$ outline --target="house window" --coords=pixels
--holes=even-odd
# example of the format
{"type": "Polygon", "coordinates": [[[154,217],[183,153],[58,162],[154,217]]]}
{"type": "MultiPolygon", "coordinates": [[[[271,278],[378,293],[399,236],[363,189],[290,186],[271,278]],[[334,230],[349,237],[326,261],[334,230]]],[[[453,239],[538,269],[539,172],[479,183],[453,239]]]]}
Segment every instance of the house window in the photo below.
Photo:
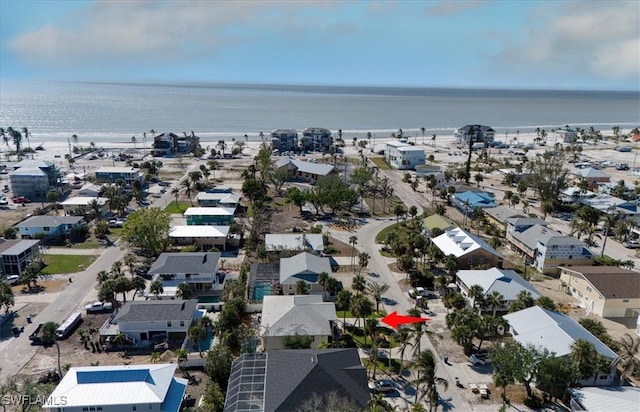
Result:
{"type": "Polygon", "coordinates": [[[132,406],[132,411],[136,411],[137,409],[137,407],[136,406],[132,406]]]}
{"type": "Polygon", "coordinates": [[[95,409],[98,411],[102,411],[103,409],[103,408],[99,406],[95,409]]]}
{"type": "Polygon", "coordinates": [[[623,302],[624,303],[628,303],[629,301],[629,299],[623,299],[622,303],[623,302]]]}
{"type": "Polygon", "coordinates": [[[473,263],[473,258],[468,258],[468,263],[471,264],[473,263]]]}
{"type": "Polygon", "coordinates": [[[608,375],[600,375],[599,379],[602,380],[608,379],[608,375]]]}
{"type": "Polygon", "coordinates": [[[88,407],[83,407],[82,410],[84,411],[88,411],[88,407]]]}
{"type": "Polygon", "coordinates": [[[47,232],[50,230],[50,227],[43,227],[43,229],[46,233],[47,232]]]}
{"type": "Polygon", "coordinates": [[[185,325],[185,323],[182,319],[180,322],[180,327],[184,327],[185,325]]]}
{"type": "Polygon", "coordinates": [[[167,321],[167,327],[172,327],[172,321],[167,321]]]}

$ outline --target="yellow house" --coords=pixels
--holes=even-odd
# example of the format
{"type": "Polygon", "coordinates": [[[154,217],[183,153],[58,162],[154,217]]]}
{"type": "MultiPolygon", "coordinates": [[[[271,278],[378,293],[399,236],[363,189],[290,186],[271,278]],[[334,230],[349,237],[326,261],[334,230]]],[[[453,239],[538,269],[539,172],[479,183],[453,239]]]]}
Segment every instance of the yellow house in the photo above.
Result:
{"type": "Polygon", "coordinates": [[[586,310],[587,314],[593,313],[603,317],[635,317],[637,309],[640,308],[640,273],[612,266],[573,266],[569,267],[562,267],[560,271],[560,279],[565,290],[577,299],[586,310]]]}

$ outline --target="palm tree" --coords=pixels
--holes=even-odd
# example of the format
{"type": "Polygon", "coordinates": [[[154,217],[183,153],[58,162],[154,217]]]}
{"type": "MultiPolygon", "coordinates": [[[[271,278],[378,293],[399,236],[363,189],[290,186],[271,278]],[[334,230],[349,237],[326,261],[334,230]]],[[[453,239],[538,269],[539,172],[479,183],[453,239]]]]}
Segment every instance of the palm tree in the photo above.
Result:
{"type": "Polygon", "coordinates": [[[191,206],[193,206],[192,200],[191,197],[193,190],[193,183],[188,177],[182,181],[181,184],[182,186],[185,190],[185,192],[189,199],[191,206]]]}
{"type": "Polygon", "coordinates": [[[304,295],[308,294],[309,290],[309,288],[307,284],[304,280],[301,279],[296,282],[295,287],[296,294],[300,295],[304,295]]]}
{"type": "Polygon", "coordinates": [[[399,376],[402,376],[402,373],[404,357],[405,352],[408,346],[414,346],[411,342],[412,336],[412,332],[410,328],[401,326],[398,330],[394,335],[394,340],[400,344],[401,357],[400,366],[398,373],[399,376]]]}
{"type": "Polygon", "coordinates": [[[131,143],[133,143],[135,149],[136,147],[137,140],[135,136],[135,135],[131,137],[131,143]]]}
{"type": "Polygon", "coordinates": [[[97,273],[97,280],[100,286],[101,285],[109,279],[109,274],[107,271],[103,270],[97,273]]]}
{"type": "Polygon", "coordinates": [[[361,273],[362,269],[367,267],[369,262],[370,255],[366,252],[360,252],[358,256],[359,260],[358,265],[359,266],[358,273],[359,274],[361,273]]]}
{"type": "Polygon", "coordinates": [[[127,253],[124,258],[123,260],[125,265],[127,265],[129,269],[130,274],[133,280],[133,278],[135,273],[137,260],[134,254],[132,253],[127,253]]]}
{"type": "Polygon", "coordinates": [[[184,362],[188,360],[188,351],[185,349],[182,348],[175,350],[174,354],[175,354],[179,368],[184,371],[183,361],[184,362]]]}
{"type": "Polygon", "coordinates": [[[343,289],[338,292],[336,299],[336,305],[338,309],[343,311],[343,324],[347,323],[346,322],[346,313],[350,308],[353,295],[349,290],[343,289]]]}
{"type": "Polygon", "coordinates": [[[469,288],[468,293],[468,298],[472,298],[472,302],[471,307],[475,310],[477,305],[479,304],[483,297],[484,293],[484,289],[480,285],[474,284],[469,288]]]}
{"type": "Polygon", "coordinates": [[[133,297],[131,301],[135,300],[135,297],[137,293],[141,293],[145,290],[146,286],[146,283],[144,279],[140,276],[134,276],[131,281],[131,285],[136,292],[133,297]]]}
{"type": "Polygon", "coordinates": [[[45,322],[42,327],[42,342],[46,344],[51,345],[55,344],[57,350],[57,354],[58,370],[60,377],[62,377],[62,371],[60,361],[60,350],[57,338],[56,332],[60,324],[53,322],[45,322]]]}
{"type": "Polygon", "coordinates": [[[428,349],[420,353],[417,360],[413,362],[413,366],[417,373],[417,378],[413,381],[416,386],[416,394],[415,403],[417,403],[419,398],[421,401],[426,396],[429,402],[430,410],[436,410],[439,398],[439,395],[437,391],[437,386],[442,386],[446,392],[449,384],[447,380],[436,376],[437,364],[435,354],[430,350],[428,349]],[[420,395],[420,386],[424,387],[420,395]]]}
{"type": "Polygon", "coordinates": [[[361,294],[357,294],[351,298],[351,311],[356,320],[357,323],[360,324],[360,318],[364,319],[371,315],[373,311],[373,304],[366,296],[361,294]]]}
{"type": "Polygon", "coordinates": [[[157,280],[155,280],[150,284],[149,289],[150,293],[154,294],[156,298],[158,300],[158,296],[164,292],[163,286],[161,281],[157,280]]]}
{"type": "Polygon", "coordinates": [[[193,292],[190,285],[184,282],[180,283],[177,287],[176,293],[176,297],[180,298],[184,300],[188,300],[191,296],[193,292]]]}
{"type": "Polygon", "coordinates": [[[369,292],[373,297],[375,301],[376,305],[376,312],[379,312],[379,304],[382,298],[382,295],[387,292],[390,288],[388,284],[379,284],[376,282],[371,282],[367,284],[367,288],[369,292]]]}
{"type": "Polygon", "coordinates": [[[623,381],[631,376],[636,368],[640,367],[640,362],[635,357],[640,350],[640,339],[635,338],[626,332],[619,342],[622,360],[620,365],[622,369],[621,373],[621,377],[623,381]]]}
{"type": "Polygon", "coordinates": [[[319,273],[317,279],[317,283],[322,287],[323,293],[326,291],[328,279],[329,279],[329,274],[326,272],[324,271],[319,273]]]}
{"type": "Polygon", "coordinates": [[[202,356],[201,342],[206,336],[205,332],[203,328],[199,326],[192,326],[189,330],[188,334],[189,336],[189,340],[192,342],[197,344],[200,356],[202,356]]]}
{"type": "Polygon", "coordinates": [[[356,246],[358,240],[357,236],[352,235],[352,236],[349,237],[349,243],[352,247],[351,256],[351,264],[353,267],[354,263],[355,247],[355,244],[356,246]]]}
{"type": "Polygon", "coordinates": [[[179,188],[173,188],[171,192],[175,197],[176,208],[180,207],[179,206],[179,195],[180,191],[179,188]]]}
{"type": "Polygon", "coordinates": [[[159,352],[154,351],[150,356],[150,361],[153,365],[154,364],[160,359],[160,355],[159,352]]]}
{"type": "Polygon", "coordinates": [[[359,275],[354,276],[352,280],[352,289],[356,291],[357,294],[360,294],[365,290],[366,286],[366,282],[365,278],[361,275],[357,274],[359,275]]]}
{"type": "Polygon", "coordinates": [[[29,139],[30,134],[27,128],[25,127],[22,128],[22,133],[24,134],[28,144],[28,148],[32,155],[32,160],[33,158],[33,151],[31,150],[30,141],[30,137],[29,139]]]}
{"type": "Polygon", "coordinates": [[[503,306],[505,302],[504,297],[499,291],[494,291],[485,297],[485,305],[491,308],[492,312],[492,316],[495,317],[496,313],[496,308],[503,306]]]}

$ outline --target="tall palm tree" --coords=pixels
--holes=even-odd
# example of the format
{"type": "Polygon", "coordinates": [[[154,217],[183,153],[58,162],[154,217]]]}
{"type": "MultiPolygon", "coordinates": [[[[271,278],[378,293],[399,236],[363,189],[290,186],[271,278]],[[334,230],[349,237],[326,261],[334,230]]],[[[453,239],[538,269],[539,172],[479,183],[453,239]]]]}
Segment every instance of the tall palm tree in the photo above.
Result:
{"type": "Polygon", "coordinates": [[[46,344],[51,345],[55,344],[57,351],[57,359],[59,376],[62,377],[62,372],[60,360],[60,350],[59,345],[57,339],[56,331],[60,324],[53,322],[45,322],[42,327],[42,342],[46,344]]]}
{"type": "Polygon", "coordinates": [[[629,378],[633,373],[636,368],[640,367],[640,361],[635,357],[640,350],[640,339],[635,338],[626,332],[623,337],[618,341],[621,351],[620,355],[622,359],[620,366],[621,366],[621,376],[622,380],[629,378]]]}
{"type": "Polygon", "coordinates": [[[131,142],[132,144],[133,142],[134,148],[136,148],[137,140],[135,136],[135,135],[131,137],[131,142]]]}
{"type": "Polygon", "coordinates": [[[379,304],[382,298],[382,295],[387,292],[390,288],[388,284],[380,284],[376,282],[371,282],[367,284],[367,289],[374,299],[376,304],[376,312],[379,312],[379,304]]]}
{"type": "Polygon", "coordinates": [[[158,300],[158,296],[164,292],[163,286],[161,282],[162,281],[156,280],[150,284],[149,289],[150,293],[154,294],[156,298],[158,300]]]}
{"type": "Polygon", "coordinates": [[[401,354],[400,367],[398,373],[399,376],[402,376],[404,356],[406,350],[408,346],[414,346],[411,342],[412,338],[412,332],[410,328],[401,326],[398,330],[394,335],[394,340],[400,344],[400,350],[401,354]]]}
{"type": "Polygon", "coordinates": [[[361,294],[357,294],[351,298],[351,311],[353,315],[356,319],[356,323],[360,324],[360,318],[364,319],[363,320],[370,316],[373,311],[373,304],[366,296],[361,294]]]}
{"type": "Polygon", "coordinates": [[[205,332],[203,328],[199,326],[193,326],[189,329],[188,333],[190,341],[197,344],[200,356],[202,356],[202,353],[201,342],[206,336],[205,332]]]}
{"type": "Polygon", "coordinates": [[[132,298],[132,301],[135,300],[135,296],[139,293],[145,292],[144,291],[146,287],[146,283],[144,279],[140,276],[134,276],[131,281],[131,285],[134,289],[136,292],[132,298]]]}
{"type": "Polygon", "coordinates": [[[304,280],[301,279],[296,282],[295,286],[295,290],[296,294],[300,295],[304,295],[308,294],[309,290],[309,288],[307,284],[304,280]]]}
{"type": "Polygon", "coordinates": [[[32,155],[32,160],[33,158],[33,151],[31,150],[30,141],[30,133],[26,127],[22,127],[22,132],[27,140],[28,148],[32,155]]]}
{"type": "Polygon", "coordinates": [[[317,279],[317,283],[322,287],[323,293],[323,295],[326,290],[327,284],[328,278],[329,280],[329,275],[327,272],[323,271],[319,273],[317,279]]]}
{"type": "Polygon", "coordinates": [[[366,286],[366,282],[365,278],[361,275],[358,274],[352,278],[352,289],[356,291],[357,294],[360,294],[365,290],[366,286]]]}
{"type": "Polygon", "coordinates": [[[351,304],[351,300],[353,295],[349,290],[343,289],[338,292],[336,299],[336,305],[338,309],[343,311],[343,324],[347,323],[346,322],[346,313],[350,308],[351,304]]]}
{"type": "Polygon", "coordinates": [[[182,370],[184,370],[183,362],[187,361],[188,357],[188,351],[185,349],[182,348],[175,350],[174,354],[175,354],[179,368],[182,370]]]}
{"type": "Polygon", "coordinates": [[[360,252],[358,256],[359,261],[358,264],[358,274],[360,274],[363,268],[365,268],[368,266],[370,255],[366,252],[360,252]]]}
{"type": "Polygon", "coordinates": [[[469,288],[468,293],[468,297],[472,299],[472,301],[471,306],[474,311],[478,305],[482,299],[482,298],[484,294],[484,290],[481,285],[474,284],[469,288]]]}
{"type": "Polygon", "coordinates": [[[355,248],[356,243],[357,245],[358,240],[357,236],[353,235],[349,237],[349,243],[352,247],[351,254],[351,265],[353,266],[354,264],[355,248]]]}
{"type": "Polygon", "coordinates": [[[496,308],[504,306],[505,301],[504,296],[497,291],[493,291],[485,297],[485,306],[490,307],[492,311],[492,316],[495,317],[496,313],[496,308]]]}
{"type": "Polygon", "coordinates": [[[181,183],[182,187],[184,188],[185,192],[189,199],[191,206],[193,206],[192,200],[191,196],[193,191],[194,190],[192,181],[188,178],[185,178],[181,183]]]}
{"type": "Polygon", "coordinates": [[[441,386],[447,391],[449,384],[446,379],[436,376],[437,364],[435,355],[429,348],[419,354],[418,359],[413,362],[413,367],[416,371],[418,377],[413,381],[416,385],[416,394],[415,403],[417,403],[419,399],[422,400],[426,396],[429,402],[430,410],[436,410],[438,405],[439,395],[437,391],[437,386],[441,386]],[[421,387],[425,388],[421,391],[420,391],[421,387]]]}
{"type": "Polygon", "coordinates": [[[188,300],[191,296],[193,292],[190,285],[184,282],[180,283],[177,287],[176,293],[176,297],[180,298],[184,300],[188,300]]]}

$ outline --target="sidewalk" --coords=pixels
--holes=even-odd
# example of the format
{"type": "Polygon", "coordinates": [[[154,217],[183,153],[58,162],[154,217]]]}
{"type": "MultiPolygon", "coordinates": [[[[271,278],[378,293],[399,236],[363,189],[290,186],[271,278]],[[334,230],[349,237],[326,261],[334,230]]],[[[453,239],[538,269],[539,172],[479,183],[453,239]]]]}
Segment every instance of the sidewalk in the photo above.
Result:
{"type": "Polygon", "coordinates": [[[106,248],[92,249],[69,248],[65,247],[52,247],[43,250],[42,254],[61,255],[100,255],[105,252],[106,248]]]}

